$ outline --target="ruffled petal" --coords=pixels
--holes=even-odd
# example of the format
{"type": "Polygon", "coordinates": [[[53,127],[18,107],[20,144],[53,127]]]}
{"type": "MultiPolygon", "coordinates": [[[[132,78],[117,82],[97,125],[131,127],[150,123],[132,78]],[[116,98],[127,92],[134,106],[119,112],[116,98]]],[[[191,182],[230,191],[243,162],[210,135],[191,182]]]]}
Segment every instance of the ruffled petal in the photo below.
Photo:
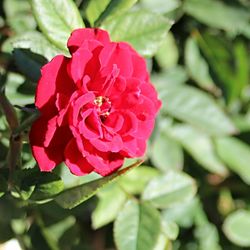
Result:
{"type": "Polygon", "coordinates": [[[85,68],[88,62],[92,57],[92,55],[91,51],[90,51],[85,48],[80,47],[73,55],[70,64],[70,68],[69,73],[70,71],[71,76],[75,83],[82,80],[84,76],[85,68]]]}
{"type": "Polygon", "coordinates": [[[99,57],[100,63],[102,68],[105,67],[111,72],[113,68],[113,65],[116,64],[120,71],[120,76],[129,77],[131,77],[133,72],[133,67],[131,58],[131,54],[128,48],[124,47],[122,43],[109,43],[104,47],[100,53],[99,57]]]}
{"type": "Polygon", "coordinates": [[[89,163],[94,167],[94,171],[103,176],[109,175],[115,171],[122,166],[125,158],[118,153],[113,153],[109,152],[105,153],[101,153],[101,152],[94,154],[94,151],[93,153],[88,155],[86,158],[89,163]]]}
{"type": "Polygon", "coordinates": [[[96,28],[94,29],[89,28],[86,28],[82,29],[77,29],[72,32],[67,44],[67,46],[72,54],[74,52],[83,44],[84,41],[89,40],[97,40],[103,44],[105,45],[106,44],[110,42],[110,40],[109,36],[107,32],[101,29],[96,28]]]}

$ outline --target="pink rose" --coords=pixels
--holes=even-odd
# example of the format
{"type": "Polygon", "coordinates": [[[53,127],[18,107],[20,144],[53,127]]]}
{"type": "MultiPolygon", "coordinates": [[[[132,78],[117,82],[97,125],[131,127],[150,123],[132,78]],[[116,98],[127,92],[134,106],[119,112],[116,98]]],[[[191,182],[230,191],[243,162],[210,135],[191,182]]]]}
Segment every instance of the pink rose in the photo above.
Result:
{"type": "Polygon", "coordinates": [[[156,115],[161,105],[154,87],[150,82],[144,59],[128,44],[124,42],[111,42],[108,34],[105,30],[85,28],[73,31],[67,45],[73,57],[69,58],[59,54],[41,69],[42,75],[38,83],[35,100],[35,104],[41,114],[38,120],[33,124],[30,134],[30,141],[33,154],[39,166],[42,171],[50,171],[58,164],[64,161],[72,173],[79,176],[84,175],[93,171],[103,176],[108,175],[122,166],[125,157],[131,158],[144,156],[147,141],[153,129],[156,115]]]}

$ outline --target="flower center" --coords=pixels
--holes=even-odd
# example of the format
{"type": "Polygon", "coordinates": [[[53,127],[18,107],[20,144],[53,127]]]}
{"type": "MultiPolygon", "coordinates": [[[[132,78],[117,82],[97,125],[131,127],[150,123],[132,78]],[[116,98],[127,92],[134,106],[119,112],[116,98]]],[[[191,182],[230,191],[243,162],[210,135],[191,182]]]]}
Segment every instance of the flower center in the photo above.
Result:
{"type": "Polygon", "coordinates": [[[95,98],[94,103],[96,105],[98,114],[101,118],[103,120],[105,120],[106,117],[109,116],[111,108],[111,102],[110,102],[108,97],[99,96],[95,98]]]}

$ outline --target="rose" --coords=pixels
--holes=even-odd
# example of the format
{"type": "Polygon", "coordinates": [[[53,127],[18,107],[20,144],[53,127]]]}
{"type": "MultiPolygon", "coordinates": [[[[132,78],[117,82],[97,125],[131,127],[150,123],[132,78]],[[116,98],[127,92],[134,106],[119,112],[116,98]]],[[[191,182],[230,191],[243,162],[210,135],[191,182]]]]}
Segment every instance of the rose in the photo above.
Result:
{"type": "Polygon", "coordinates": [[[72,56],[68,58],[60,54],[42,68],[41,75],[36,91],[35,104],[41,115],[33,124],[30,133],[30,142],[33,154],[39,166],[42,171],[50,171],[58,164],[64,161],[72,173],[80,176],[94,171],[104,176],[110,174],[122,166],[125,157],[131,158],[144,156],[147,141],[153,129],[156,115],[162,103],[157,98],[157,94],[153,86],[150,82],[144,59],[128,44],[124,42],[111,42],[108,34],[105,30],[85,28],[73,31],[67,45],[72,56]]]}

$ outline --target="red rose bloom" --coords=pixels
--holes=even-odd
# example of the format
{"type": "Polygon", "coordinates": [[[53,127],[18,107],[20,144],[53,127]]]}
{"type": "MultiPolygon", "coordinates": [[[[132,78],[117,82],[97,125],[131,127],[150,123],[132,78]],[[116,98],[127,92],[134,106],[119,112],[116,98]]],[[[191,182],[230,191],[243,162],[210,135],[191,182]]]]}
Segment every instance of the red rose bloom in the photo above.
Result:
{"type": "Polygon", "coordinates": [[[143,156],[146,146],[146,141],[149,137],[153,129],[156,115],[161,105],[154,88],[150,82],[144,59],[128,44],[123,42],[111,42],[107,32],[100,29],[78,29],[72,33],[67,45],[72,56],[68,58],[59,54],[41,69],[42,75],[38,83],[35,100],[35,104],[41,114],[38,120],[33,124],[30,134],[30,141],[33,154],[39,166],[42,171],[50,171],[58,164],[64,161],[72,173],[80,176],[94,171],[103,176],[108,175],[122,166],[125,157],[131,158],[143,156]]]}

